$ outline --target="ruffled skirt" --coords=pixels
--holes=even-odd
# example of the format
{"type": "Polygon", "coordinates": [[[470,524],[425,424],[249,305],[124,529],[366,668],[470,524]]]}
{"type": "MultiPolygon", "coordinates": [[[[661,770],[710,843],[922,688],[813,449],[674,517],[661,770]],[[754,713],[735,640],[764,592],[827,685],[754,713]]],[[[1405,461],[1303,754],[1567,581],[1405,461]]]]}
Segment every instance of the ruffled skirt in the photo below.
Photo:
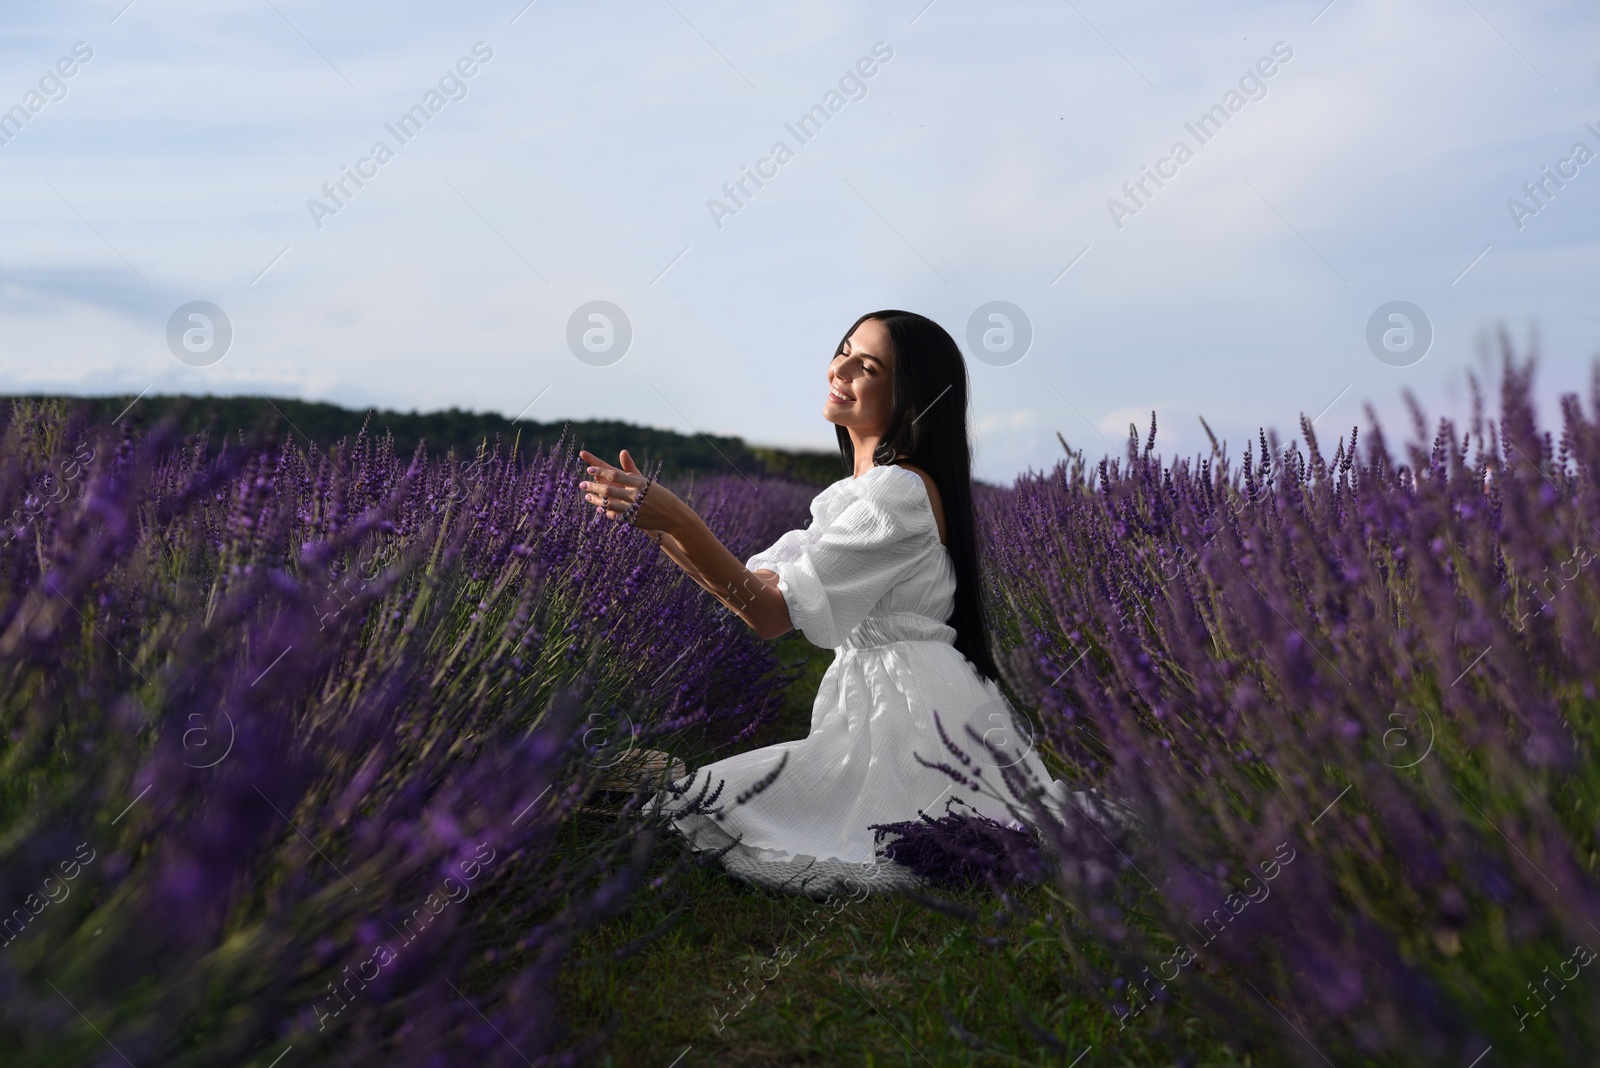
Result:
{"type": "Polygon", "coordinates": [[[669,815],[698,796],[715,797],[708,813],[687,812],[670,820],[696,851],[722,851],[721,863],[728,872],[756,885],[815,896],[909,888],[922,882],[909,868],[884,858],[871,825],[915,821],[922,812],[937,819],[953,797],[963,802],[956,811],[985,816],[1007,825],[1023,827],[1021,799],[1011,796],[999,770],[1008,764],[1054,797],[1067,796],[1066,784],[1050,779],[1033,748],[1026,721],[1014,715],[994,684],[982,678],[948,641],[901,641],[862,648],[842,647],[821,681],[808,737],[724,758],[676,781],[655,803],[669,815]],[[950,753],[935,724],[935,712],[946,736],[966,758],[950,753]],[[999,759],[977,739],[984,739],[1006,753],[999,759]],[[957,770],[967,782],[959,781],[937,765],[957,770]]]}

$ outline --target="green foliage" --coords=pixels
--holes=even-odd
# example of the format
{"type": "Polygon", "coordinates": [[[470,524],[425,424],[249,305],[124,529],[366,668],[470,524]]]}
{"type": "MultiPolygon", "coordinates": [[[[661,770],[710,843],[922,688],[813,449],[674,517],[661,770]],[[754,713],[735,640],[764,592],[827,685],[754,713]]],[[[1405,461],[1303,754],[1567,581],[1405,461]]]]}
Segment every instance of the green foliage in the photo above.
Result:
{"type": "MultiPolygon", "coordinates": [[[[566,427],[579,445],[609,459],[626,446],[642,467],[661,461],[665,478],[693,472],[726,473],[732,468],[747,476],[774,475],[822,486],[841,478],[845,473],[837,453],[752,446],[735,436],[686,434],[614,420],[591,420],[543,423],[453,408],[429,412],[349,409],[335,404],[259,396],[216,396],[154,395],[141,398],[118,396],[48,398],[87,422],[109,424],[126,410],[122,423],[149,428],[170,417],[183,435],[209,433],[214,440],[265,433],[275,436],[292,435],[302,445],[313,443],[326,449],[342,439],[354,439],[365,424],[374,438],[392,433],[396,454],[409,457],[420,443],[437,457],[453,450],[459,459],[470,461],[483,448],[492,450],[497,438],[507,450],[515,443],[523,457],[554,445],[566,427]]],[[[0,396],[0,404],[20,399],[41,399],[0,396]]]]}

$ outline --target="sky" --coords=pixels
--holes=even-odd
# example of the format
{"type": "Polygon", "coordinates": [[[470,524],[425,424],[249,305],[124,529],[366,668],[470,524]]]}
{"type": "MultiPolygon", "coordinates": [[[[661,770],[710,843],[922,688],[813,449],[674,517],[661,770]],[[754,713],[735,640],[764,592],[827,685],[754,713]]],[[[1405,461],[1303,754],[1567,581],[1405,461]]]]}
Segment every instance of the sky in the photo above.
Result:
{"type": "Polygon", "coordinates": [[[1593,4],[1458,0],[1255,3],[919,0],[762,6],[705,0],[312,3],[301,0],[10,0],[0,45],[0,392],[264,394],[408,411],[458,407],[538,420],[608,418],[790,447],[833,448],[823,409],[826,364],[849,323],[868,310],[903,307],[938,320],[968,353],[976,474],[994,482],[1057,462],[1062,446],[1117,455],[1157,412],[1159,453],[1209,452],[1202,417],[1237,456],[1261,426],[1293,437],[1304,413],[1328,448],[1372,407],[1393,440],[1409,437],[1408,389],[1432,417],[1469,418],[1469,372],[1495,382],[1499,331],[1523,354],[1538,350],[1541,417],[1552,426],[1561,393],[1588,394],[1600,327],[1600,9],[1593,4]]]}

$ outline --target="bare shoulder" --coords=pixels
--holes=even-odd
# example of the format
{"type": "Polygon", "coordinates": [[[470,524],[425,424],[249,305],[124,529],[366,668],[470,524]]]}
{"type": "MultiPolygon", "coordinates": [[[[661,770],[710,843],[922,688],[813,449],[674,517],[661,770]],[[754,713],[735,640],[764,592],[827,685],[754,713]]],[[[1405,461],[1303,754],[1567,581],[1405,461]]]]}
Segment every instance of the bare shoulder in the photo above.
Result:
{"type": "Polygon", "coordinates": [[[914,473],[920,477],[925,487],[938,530],[940,541],[947,544],[946,528],[942,500],[935,482],[930,475],[917,466],[901,462],[898,466],[914,473]]]}

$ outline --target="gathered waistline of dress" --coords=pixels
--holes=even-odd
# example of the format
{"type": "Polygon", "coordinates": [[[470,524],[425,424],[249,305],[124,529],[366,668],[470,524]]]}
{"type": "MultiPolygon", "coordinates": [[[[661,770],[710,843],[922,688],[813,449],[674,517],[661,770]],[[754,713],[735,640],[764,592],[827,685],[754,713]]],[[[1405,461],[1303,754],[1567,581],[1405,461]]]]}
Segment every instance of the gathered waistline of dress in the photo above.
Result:
{"type": "Polygon", "coordinates": [[[876,648],[902,643],[931,643],[953,646],[956,635],[954,627],[931,618],[910,613],[897,613],[892,615],[864,620],[839,647],[842,651],[876,648]]]}

